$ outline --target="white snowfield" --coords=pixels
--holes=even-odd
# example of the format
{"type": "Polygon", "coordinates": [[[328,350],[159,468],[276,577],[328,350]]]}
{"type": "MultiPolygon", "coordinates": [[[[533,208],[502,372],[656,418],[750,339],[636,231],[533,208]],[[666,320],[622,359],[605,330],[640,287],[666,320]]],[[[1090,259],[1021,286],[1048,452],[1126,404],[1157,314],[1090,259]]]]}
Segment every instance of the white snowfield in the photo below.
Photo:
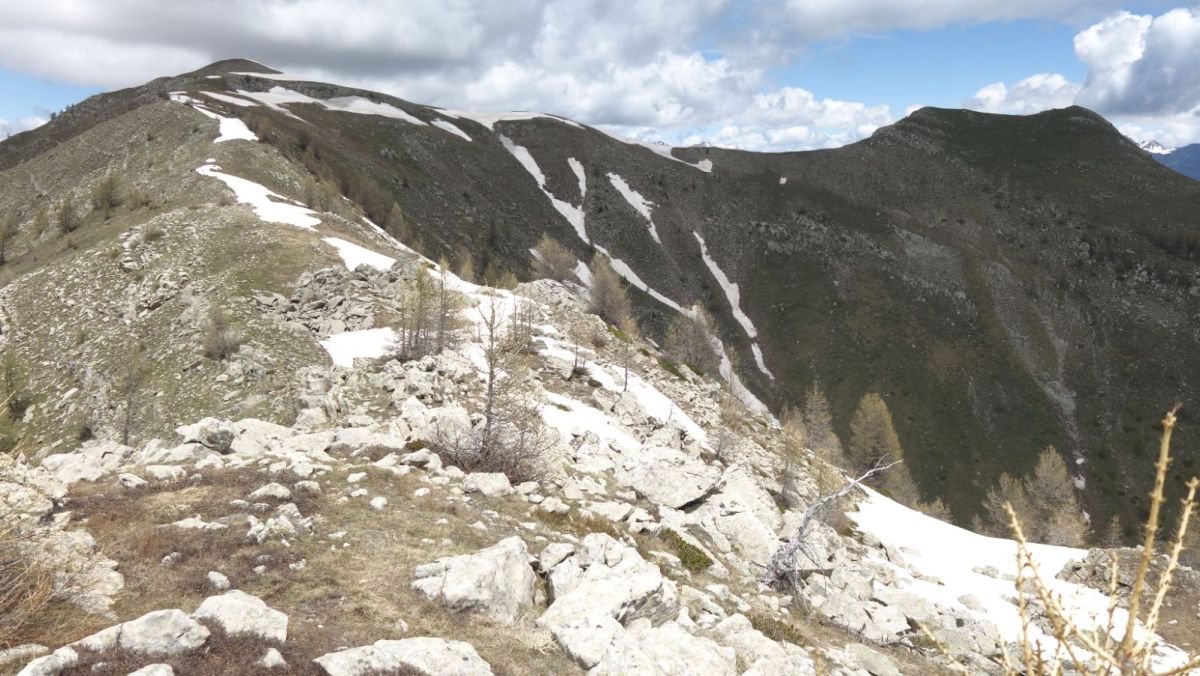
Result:
{"type": "MultiPolygon", "coordinates": [[[[896,566],[896,571],[915,592],[938,603],[995,624],[1006,641],[1019,641],[1022,635],[1022,624],[1016,600],[1015,583],[1010,579],[1000,579],[975,571],[993,567],[999,570],[1002,578],[1015,575],[1017,547],[1013,540],[988,537],[951,525],[908,508],[864,486],[866,497],[859,503],[857,511],[848,513],[861,530],[872,535],[882,543],[900,551],[905,561],[919,574],[940,580],[942,584],[915,578],[896,566]],[[965,595],[975,596],[982,604],[984,611],[968,609],[959,599],[965,595]]],[[[1060,595],[1074,622],[1084,629],[1102,627],[1107,623],[1108,597],[1097,590],[1056,579],[1056,575],[1070,560],[1085,558],[1087,550],[1031,543],[1030,550],[1043,579],[1060,595]]],[[[1154,666],[1159,669],[1168,669],[1186,664],[1187,656],[1175,647],[1159,642],[1154,666]]],[[[1049,655],[1057,644],[1054,638],[1031,624],[1030,637],[1043,643],[1044,654],[1049,655]]],[[[1117,609],[1117,626],[1123,628],[1128,617],[1124,610],[1117,609]]]]}
{"type": "Polygon", "coordinates": [[[202,102],[182,92],[174,92],[168,95],[171,100],[188,105],[207,117],[218,120],[219,124],[219,135],[213,143],[219,143],[231,140],[240,140],[259,141],[258,137],[250,131],[243,121],[237,118],[224,117],[205,107],[202,102]]]}
{"type": "Polygon", "coordinates": [[[230,95],[220,92],[204,91],[200,91],[199,94],[212,99],[240,107],[254,107],[260,105],[255,102],[239,96],[230,95]]]}
{"type": "Polygon", "coordinates": [[[390,270],[396,259],[375,252],[353,243],[337,237],[326,237],[322,240],[335,248],[349,270],[355,270],[360,264],[382,271],[390,270]]]}
{"type": "Polygon", "coordinates": [[[236,91],[237,97],[217,93],[203,92],[204,95],[240,106],[257,105],[245,100],[250,99],[259,104],[280,112],[297,119],[301,119],[284,106],[288,104],[308,104],[320,106],[328,110],[365,115],[375,115],[396,119],[419,126],[426,126],[426,122],[393,105],[358,96],[337,97],[329,99],[317,99],[281,86],[275,86],[266,92],[236,91]]]}
{"type": "Polygon", "coordinates": [[[372,359],[384,356],[396,339],[396,334],[392,328],[374,328],[357,331],[346,332],[331,336],[319,342],[321,346],[328,352],[335,365],[348,368],[353,367],[355,359],[362,358],[372,359]]]}
{"type": "Polygon", "coordinates": [[[577,178],[581,199],[586,196],[587,191],[585,170],[581,162],[572,156],[567,159],[568,164],[577,178]]]}
{"type": "Polygon", "coordinates": [[[631,188],[621,176],[611,172],[607,174],[611,184],[624,198],[647,222],[650,235],[658,244],[662,244],[655,225],[652,219],[652,210],[653,204],[647,200],[639,193],[631,188]]]}
{"type": "MultiPolygon", "coordinates": [[[[498,135],[503,146],[522,166],[535,180],[539,188],[547,197],[553,206],[572,226],[582,241],[590,243],[584,224],[584,214],[582,206],[578,207],[556,197],[547,189],[545,176],[527,148],[516,144],[503,135],[498,135]]],[[[578,170],[576,174],[582,182],[582,171],[578,170]]]]}
{"type": "Polygon", "coordinates": [[[498,122],[507,121],[525,121],[537,119],[547,119],[578,128],[584,128],[580,124],[571,120],[547,114],[521,111],[502,113],[470,112],[439,108],[435,108],[437,112],[455,119],[467,119],[478,123],[492,131],[495,131],[494,125],[498,122]]]}
{"type": "Polygon", "coordinates": [[[437,118],[431,122],[431,124],[448,132],[462,138],[469,142],[473,141],[471,137],[461,129],[449,121],[439,118],[437,118]]]}
{"type": "Polygon", "coordinates": [[[268,222],[284,223],[311,230],[321,222],[314,212],[305,207],[296,205],[286,198],[257,183],[221,172],[220,167],[214,164],[205,164],[195,170],[199,174],[220,180],[233,190],[239,203],[250,205],[261,220],[268,222]]]}

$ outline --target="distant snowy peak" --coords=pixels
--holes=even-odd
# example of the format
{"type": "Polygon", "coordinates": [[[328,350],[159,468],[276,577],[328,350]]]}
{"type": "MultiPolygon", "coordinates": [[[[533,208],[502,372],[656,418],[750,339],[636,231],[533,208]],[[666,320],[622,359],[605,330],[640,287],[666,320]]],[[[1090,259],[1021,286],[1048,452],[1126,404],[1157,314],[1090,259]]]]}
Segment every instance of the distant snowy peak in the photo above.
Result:
{"type": "Polygon", "coordinates": [[[1141,149],[1152,154],[1160,154],[1162,155],[1169,154],[1175,150],[1174,148],[1170,148],[1163,145],[1156,140],[1150,138],[1150,140],[1139,142],[1138,145],[1141,149]]]}

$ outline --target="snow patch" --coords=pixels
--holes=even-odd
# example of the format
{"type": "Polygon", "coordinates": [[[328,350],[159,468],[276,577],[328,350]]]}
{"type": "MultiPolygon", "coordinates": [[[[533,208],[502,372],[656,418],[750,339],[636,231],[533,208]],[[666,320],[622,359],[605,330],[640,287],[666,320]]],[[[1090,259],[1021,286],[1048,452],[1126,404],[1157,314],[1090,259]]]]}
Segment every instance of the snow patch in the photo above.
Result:
{"type": "Polygon", "coordinates": [[[207,117],[218,120],[219,124],[219,134],[213,143],[219,143],[231,140],[240,140],[259,141],[258,137],[250,131],[243,121],[237,118],[224,117],[202,106],[192,103],[191,107],[207,117]]]}
{"type": "Polygon", "coordinates": [[[446,120],[438,118],[431,122],[432,125],[442,129],[460,137],[469,142],[473,141],[471,137],[452,123],[446,120]]]}
{"type": "Polygon", "coordinates": [[[382,271],[390,270],[396,259],[380,254],[348,241],[334,237],[326,237],[322,240],[335,248],[349,270],[354,271],[360,264],[382,271]]]}
{"type": "Polygon", "coordinates": [[[517,159],[517,160],[535,180],[539,188],[547,197],[553,206],[573,227],[581,239],[586,243],[590,243],[586,231],[584,223],[584,214],[582,206],[577,207],[554,196],[545,186],[546,181],[545,176],[526,147],[517,145],[501,134],[499,138],[504,148],[517,159]]]}
{"type": "Polygon", "coordinates": [[[769,370],[765,364],[764,358],[758,342],[751,343],[751,349],[758,369],[764,374],[768,376],[771,380],[775,380],[773,373],[769,370]]]}
{"type": "MultiPolygon", "coordinates": [[[[904,577],[913,591],[940,604],[994,623],[1007,642],[1021,639],[1022,625],[1012,579],[1001,579],[976,572],[992,566],[1000,570],[1001,578],[1016,574],[1017,547],[1015,541],[983,536],[946,523],[910,509],[865,487],[866,498],[859,502],[857,511],[848,513],[861,530],[872,535],[884,544],[903,552],[905,561],[923,578],[932,577],[942,581],[942,585],[907,575],[898,567],[899,577],[904,577]],[[957,599],[968,594],[975,597],[983,604],[983,611],[968,609],[957,599]]],[[[1043,578],[1054,592],[1059,595],[1075,623],[1086,630],[1104,625],[1107,621],[1108,597],[1099,591],[1057,579],[1056,574],[1071,560],[1084,558],[1087,550],[1031,543],[1030,552],[1043,578]]],[[[1052,652],[1056,644],[1054,638],[1044,633],[1035,624],[1029,627],[1030,639],[1042,642],[1043,650],[1052,652]]],[[[1159,643],[1160,662],[1178,659],[1176,649],[1159,643]]],[[[1127,613],[1118,608],[1116,626],[1125,627],[1127,613]]]]}
{"type": "Polygon", "coordinates": [[[257,183],[219,171],[219,167],[213,164],[205,164],[195,170],[199,174],[220,180],[233,190],[239,203],[251,205],[257,216],[263,221],[289,224],[306,229],[312,229],[321,222],[310,209],[289,202],[272,201],[271,197],[281,200],[287,199],[257,183]]]}
{"type": "Polygon", "coordinates": [[[786,176],[781,176],[779,179],[779,185],[784,185],[788,182],[786,181],[788,180],[786,176]]]}
{"type": "Polygon", "coordinates": [[[613,270],[630,284],[641,290],[665,305],[684,315],[693,316],[693,312],[685,309],[673,300],[657,291],[641,280],[631,267],[622,260],[614,257],[603,247],[598,244],[594,246],[596,250],[608,257],[613,270]]]}
{"type": "Polygon", "coordinates": [[[368,115],[376,115],[400,120],[423,127],[426,123],[397,107],[387,103],[373,101],[364,97],[352,96],[338,97],[322,101],[315,100],[328,109],[343,112],[368,115]]]}
{"type": "Polygon", "coordinates": [[[593,432],[602,443],[623,452],[635,452],[642,446],[630,433],[616,424],[612,417],[593,407],[574,399],[547,391],[544,396],[550,405],[541,407],[541,415],[547,425],[559,431],[564,441],[569,443],[573,438],[593,432]]]}
{"type": "Polygon", "coordinates": [[[396,338],[395,332],[390,328],[376,328],[338,334],[321,341],[320,345],[327,351],[335,365],[349,368],[353,367],[355,358],[377,358],[385,355],[396,338]]]}
{"type": "Polygon", "coordinates": [[[468,112],[445,109],[434,109],[445,115],[457,119],[466,119],[474,121],[484,126],[490,130],[495,131],[494,125],[498,122],[505,121],[524,121],[542,118],[548,119],[582,129],[582,125],[571,120],[546,114],[520,111],[503,113],[468,112]]]}
{"type": "Polygon", "coordinates": [[[230,74],[236,75],[281,81],[300,81],[298,82],[313,81],[302,76],[291,75],[284,73],[270,73],[248,72],[234,72],[230,74]]]}
{"type": "Polygon", "coordinates": [[[612,137],[626,144],[639,146],[647,149],[656,154],[665,158],[699,170],[706,173],[711,173],[713,166],[713,162],[707,158],[696,163],[690,163],[682,159],[675,157],[672,153],[674,148],[664,143],[641,141],[614,136],[612,137]]]}
{"type": "Polygon", "coordinates": [[[205,91],[198,92],[206,97],[240,107],[256,107],[259,105],[253,101],[240,97],[217,92],[205,91]]]}
{"type": "Polygon", "coordinates": [[[738,284],[731,282],[715,261],[709,254],[704,240],[697,232],[693,233],[701,248],[702,258],[712,274],[722,288],[731,306],[734,317],[742,327],[749,338],[753,339],[757,337],[757,332],[752,322],[740,307],[740,290],[738,284]]]}
{"type": "Polygon", "coordinates": [[[760,400],[746,387],[732,367],[732,363],[722,341],[715,336],[711,338],[713,347],[720,359],[718,370],[721,376],[729,385],[734,396],[752,411],[768,417],[772,422],[777,422],[767,406],[760,400]]]}
{"type": "Polygon", "coordinates": [[[570,167],[575,174],[577,178],[581,199],[586,196],[586,177],[583,164],[573,157],[569,157],[567,161],[570,167]]]}
{"type": "Polygon", "coordinates": [[[616,174],[611,172],[607,174],[611,183],[630,205],[647,221],[650,234],[658,244],[662,244],[651,216],[652,203],[647,200],[639,193],[631,188],[623,178],[616,174]]]}

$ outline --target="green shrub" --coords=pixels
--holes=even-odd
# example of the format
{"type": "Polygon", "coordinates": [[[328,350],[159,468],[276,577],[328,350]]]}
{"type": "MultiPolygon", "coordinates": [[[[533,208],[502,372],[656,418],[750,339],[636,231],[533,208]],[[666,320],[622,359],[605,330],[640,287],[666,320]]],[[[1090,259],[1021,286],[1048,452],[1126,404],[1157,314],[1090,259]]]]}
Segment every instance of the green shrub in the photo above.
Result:
{"type": "Polygon", "coordinates": [[[671,548],[680,559],[686,569],[694,573],[698,573],[708,569],[714,562],[700,549],[688,543],[674,530],[666,529],[660,536],[671,548]]]}

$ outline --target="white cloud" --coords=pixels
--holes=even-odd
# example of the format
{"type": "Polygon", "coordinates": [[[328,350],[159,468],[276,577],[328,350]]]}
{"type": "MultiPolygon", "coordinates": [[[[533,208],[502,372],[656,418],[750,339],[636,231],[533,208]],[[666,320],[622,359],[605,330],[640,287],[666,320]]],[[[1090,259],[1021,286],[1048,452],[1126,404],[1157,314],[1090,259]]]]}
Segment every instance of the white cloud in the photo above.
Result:
{"type": "Polygon", "coordinates": [[[856,33],[1034,16],[1059,16],[1099,0],[1018,0],[1009,3],[957,0],[907,0],[867,0],[851,3],[829,0],[759,0],[749,5],[729,0],[599,2],[580,0],[511,0],[500,4],[467,0],[209,0],[200,4],[129,0],[102,3],[83,0],[0,0],[0,68],[62,81],[109,88],[137,84],[162,75],[189,70],[222,57],[245,56],[296,74],[386,91],[411,100],[464,109],[500,110],[531,109],[565,115],[595,125],[678,142],[693,136],[708,142],[760,149],[814,148],[857,139],[894,119],[886,106],[818,98],[804,88],[772,88],[765,73],[809,42],[856,33]]]}
{"type": "Polygon", "coordinates": [[[1093,12],[1099,7],[1119,5],[1116,1],[1094,0],[1007,0],[1003,2],[992,0],[859,0],[852,2],[844,0],[785,0],[789,28],[808,39],[825,39],[860,33],[881,33],[901,29],[930,30],[957,23],[969,24],[1030,18],[1066,18],[1093,12]]]}
{"type": "Polygon", "coordinates": [[[27,116],[12,120],[8,120],[4,118],[0,118],[0,139],[4,139],[11,135],[35,128],[46,123],[48,119],[37,116],[27,116]]]}
{"type": "Polygon", "coordinates": [[[1081,88],[1078,84],[1072,82],[1060,74],[1037,74],[1019,81],[1010,88],[1002,82],[993,83],[980,88],[973,97],[964,103],[964,107],[985,112],[1012,114],[1028,114],[1053,108],[1060,108],[1072,105],[1081,88]]]}

